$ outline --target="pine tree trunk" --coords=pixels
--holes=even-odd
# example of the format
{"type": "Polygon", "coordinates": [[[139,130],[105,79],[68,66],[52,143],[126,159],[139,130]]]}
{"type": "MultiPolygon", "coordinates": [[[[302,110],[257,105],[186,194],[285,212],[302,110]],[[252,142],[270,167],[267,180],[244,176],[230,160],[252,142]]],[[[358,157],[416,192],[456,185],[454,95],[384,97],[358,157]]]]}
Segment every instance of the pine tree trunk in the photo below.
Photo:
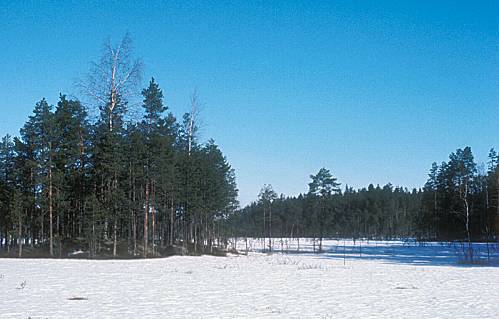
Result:
{"type": "Polygon", "coordinates": [[[45,213],[42,213],[41,229],[40,240],[40,242],[43,242],[44,240],[44,227],[45,213]]]}
{"type": "Polygon", "coordinates": [[[216,229],[216,225],[214,219],[212,222],[211,236],[212,240],[212,247],[214,247],[217,243],[220,240],[217,237],[216,229]]]}
{"type": "MultiPolygon", "coordinates": [[[[53,205],[52,200],[53,196],[52,181],[52,166],[51,162],[52,158],[50,154],[49,167],[48,173],[49,181],[49,237],[49,250],[50,256],[54,256],[53,249],[53,205]]],[[[51,149],[51,143],[49,143],[50,147],[51,149]]]]}
{"type": "MultiPolygon", "coordinates": [[[[137,239],[138,237],[137,232],[138,214],[132,210],[133,230],[133,235],[134,249],[133,251],[134,257],[137,253],[137,239]]],[[[133,183],[133,187],[132,202],[135,203],[136,199],[136,194],[135,183],[133,183]]]]}
{"type": "Polygon", "coordinates": [[[156,186],[154,183],[154,179],[151,183],[151,193],[152,213],[152,242],[151,244],[153,257],[155,253],[155,249],[154,246],[156,242],[156,235],[155,237],[156,231],[156,204],[155,206],[156,200],[156,186]]]}
{"type": "MultiPolygon", "coordinates": [[[[434,218],[438,220],[437,213],[437,191],[434,191],[434,218]]],[[[432,228],[436,230],[434,230],[434,235],[433,235],[436,239],[437,235],[438,229],[435,229],[435,227],[436,226],[432,225],[432,228]]]]}
{"type": "MultiPolygon", "coordinates": [[[[496,216],[495,220],[497,221],[496,224],[497,226],[495,227],[499,227],[499,165],[498,166],[496,169],[496,178],[497,176],[496,185],[497,194],[496,205],[496,216]]],[[[495,231],[499,233],[499,229],[495,229],[497,230],[495,231]]]]}
{"type": "Polygon", "coordinates": [[[272,252],[272,213],[271,206],[269,206],[269,252],[272,252]]]}
{"type": "Polygon", "coordinates": [[[473,255],[471,243],[470,229],[469,225],[470,219],[470,212],[468,200],[467,196],[468,194],[468,186],[466,182],[465,184],[464,202],[465,206],[465,219],[466,217],[465,224],[467,237],[468,245],[468,257],[470,261],[473,259],[473,255]]]}
{"type": "Polygon", "coordinates": [[[144,225],[144,238],[143,242],[144,246],[143,254],[144,258],[147,258],[148,240],[148,224],[149,204],[149,185],[148,181],[146,181],[145,196],[145,206],[144,225]]]}
{"type": "Polygon", "coordinates": [[[18,212],[18,257],[21,258],[22,256],[22,217],[20,212],[18,212]]]}
{"type": "Polygon", "coordinates": [[[84,230],[83,229],[86,222],[86,218],[85,213],[86,209],[85,194],[85,185],[83,181],[84,177],[85,158],[84,157],[85,149],[84,138],[81,125],[78,126],[80,147],[79,148],[80,163],[79,172],[79,184],[80,188],[79,201],[79,211],[81,218],[79,225],[79,236],[83,235],[84,230]]]}
{"type": "Polygon", "coordinates": [[[114,219],[113,232],[113,257],[116,257],[117,253],[117,218],[116,215],[114,219]]]}
{"type": "Polygon", "coordinates": [[[92,226],[92,234],[91,255],[94,256],[95,256],[96,252],[96,240],[95,223],[95,218],[93,215],[92,226]]]}
{"type": "Polygon", "coordinates": [[[197,241],[198,239],[197,236],[197,227],[196,220],[194,220],[193,223],[193,232],[194,248],[194,252],[197,252],[197,243],[198,245],[197,241]]]}
{"type": "MultiPolygon", "coordinates": [[[[134,214],[133,207],[132,209],[133,204],[131,205],[130,206],[130,218],[131,224],[129,228],[131,233],[130,235],[129,233],[129,240],[132,240],[134,245],[132,254],[135,256],[135,241],[134,243],[135,235],[135,231],[134,227],[135,223],[134,214]]],[[[133,191],[134,193],[133,186],[133,181],[132,183],[133,178],[132,169],[132,165],[130,161],[129,164],[129,199],[132,204],[133,202],[133,191]]]]}
{"type": "Polygon", "coordinates": [[[169,244],[173,246],[174,242],[174,225],[175,221],[174,210],[174,203],[173,194],[171,197],[170,217],[170,234],[169,244]]]}
{"type": "Polygon", "coordinates": [[[132,216],[133,238],[133,255],[135,256],[137,252],[137,218],[134,213],[132,216]]]}
{"type": "Polygon", "coordinates": [[[265,248],[266,236],[265,231],[266,233],[266,211],[264,206],[263,211],[263,252],[265,252],[265,248]]]}
{"type": "Polygon", "coordinates": [[[152,204],[153,202],[152,211],[152,242],[151,244],[153,256],[155,253],[155,235],[156,213],[156,209],[154,203],[154,187],[152,187],[152,204]]]}
{"type": "Polygon", "coordinates": [[[325,208],[324,199],[321,199],[321,221],[319,221],[319,230],[320,234],[319,243],[319,253],[322,253],[322,248],[323,230],[323,224],[325,220],[325,208]]]}

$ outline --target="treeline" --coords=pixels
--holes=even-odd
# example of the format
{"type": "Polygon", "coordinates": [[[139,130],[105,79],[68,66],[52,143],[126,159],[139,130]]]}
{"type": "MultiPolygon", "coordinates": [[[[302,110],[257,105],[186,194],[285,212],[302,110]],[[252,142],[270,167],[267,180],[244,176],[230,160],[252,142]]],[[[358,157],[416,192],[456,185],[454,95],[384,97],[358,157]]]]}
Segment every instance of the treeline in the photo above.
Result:
{"type": "Polygon", "coordinates": [[[434,163],[431,168],[428,181],[423,188],[410,190],[388,184],[382,187],[373,185],[357,190],[347,186],[341,190],[340,185],[327,169],[323,168],[316,175],[312,175],[308,193],[293,197],[278,196],[270,185],[264,185],[258,200],[242,209],[230,219],[231,229],[235,236],[244,237],[309,237],[316,238],[320,251],[323,237],[344,237],[381,239],[402,238],[416,238],[422,240],[496,240],[499,232],[499,210],[498,206],[499,190],[499,158],[493,148],[490,152],[487,167],[478,169],[470,148],[466,147],[451,154],[448,161],[438,165],[434,163]]]}
{"type": "Polygon", "coordinates": [[[237,208],[237,191],[234,172],[215,142],[199,143],[197,136],[197,96],[191,98],[192,111],[184,115],[182,121],[177,120],[164,104],[162,91],[153,78],[141,93],[143,117],[134,121],[126,118],[129,94],[135,89],[132,82],[138,80],[140,63],[130,60],[129,38],[125,37],[119,47],[106,46],[102,61],[96,64],[84,86],[95,99],[99,112],[99,119],[89,121],[88,110],[79,100],[62,95],[54,108],[44,99],[37,103],[31,115],[20,131],[20,137],[4,136],[0,144],[0,250],[22,256],[23,248],[33,248],[52,256],[61,256],[67,248],[82,247],[89,257],[101,255],[118,256],[153,256],[161,254],[165,247],[180,247],[191,252],[204,252],[212,249],[215,241],[221,237],[219,224],[237,208]]]}

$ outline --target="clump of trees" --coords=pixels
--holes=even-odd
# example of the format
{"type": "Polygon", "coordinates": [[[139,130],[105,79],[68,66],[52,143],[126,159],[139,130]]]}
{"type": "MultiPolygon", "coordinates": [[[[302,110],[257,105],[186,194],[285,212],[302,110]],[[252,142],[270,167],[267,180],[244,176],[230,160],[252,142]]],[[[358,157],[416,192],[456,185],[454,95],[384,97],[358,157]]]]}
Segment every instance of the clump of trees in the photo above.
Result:
{"type": "MultiPolygon", "coordinates": [[[[293,197],[277,196],[271,202],[261,195],[258,201],[254,202],[243,208],[230,218],[232,232],[239,237],[260,237],[265,224],[272,226],[272,230],[264,232],[264,236],[271,233],[276,237],[310,237],[319,240],[319,251],[323,250],[321,243],[323,237],[343,237],[381,239],[404,238],[416,238],[420,240],[462,240],[471,244],[472,241],[496,241],[499,230],[499,158],[494,148],[490,151],[487,167],[479,167],[475,162],[470,148],[466,147],[451,154],[448,161],[438,165],[434,163],[431,168],[428,180],[422,189],[410,190],[388,184],[382,187],[370,185],[366,188],[355,190],[347,185],[340,191],[340,185],[328,169],[322,168],[316,175],[312,175],[308,193],[293,197]],[[267,211],[272,211],[272,216],[268,217],[267,211]]],[[[260,194],[265,194],[271,186],[265,185],[260,194]]],[[[468,254],[472,254],[472,249],[468,249],[468,254]]]]}
{"type": "Polygon", "coordinates": [[[52,256],[61,256],[66,247],[83,244],[90,257],[106,254],[114,256],[158,256],[169,246],[182,246],[184,251],[201,253],[213,250],[216,241],[224,237],[224,220],[233,213],[237,205],[237,191],[234,171],[215,142],[201,143],[196,135],[197,125],[194,111],[183,115],[183,121],[178,121],[165,104],[162,90],[153,78],[141,92],[141,118],[134,120],[127,116],[131,96],[139,89],[141,66],[140,61],[132,59],[130,40],[127,35],[119,46],[106,45],[102,60],[95,64],[88,78],[80,84],[85,94],[93,98],[99,116],[96,121],[89,121],[89,109],[78,100],[61,95],[56,106],[52,106],[44,99],[36,103],[33,113],[20,131],[20,137],[4,136],[0,144],[0,248],[7,252],[15,249],[20,257],[23,252],[23,245],[43,251],[52,256]]]}
{"type": "MultiPolygon", "coordinates": [[[[418,224],[420,231],[418,235],[425,238],[438,239],[464,239],[470,244],[467,254],[472,254],[471,244],[472,240],[484,240],[488,242],[496,240],[499,232],[499,158],[494,148],[489,151],[487,166],[476,164],[470,146],[450,154],[448,161],[440,164],[433,163],[429,174],[429,178],[423,189],[422,208],[418,224]]],[[[472,259],[472,255],[466,257],[472,259]]]]}

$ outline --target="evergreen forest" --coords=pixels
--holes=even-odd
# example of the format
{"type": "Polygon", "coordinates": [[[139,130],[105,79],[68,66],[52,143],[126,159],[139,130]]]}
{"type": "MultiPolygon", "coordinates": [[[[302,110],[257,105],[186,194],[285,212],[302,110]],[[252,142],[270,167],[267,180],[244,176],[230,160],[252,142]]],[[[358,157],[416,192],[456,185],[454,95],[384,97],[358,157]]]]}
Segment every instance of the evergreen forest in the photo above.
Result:
{"type": "Polygon", "coordinates": [[[185,254],[215,253],[221,248],[226,248],[229,239],[234,237],[289,238],[309,237],[317,239],[318,250],[322,251],[322,239],[332,237],[381,239],[410,238],[425,241],[433,240],[496,241],[499,230],[499,157],[494,148],[490,150],[487,163],[477,165],[470,147],[458,149],[440,164],[432,163],[426,184],[417,190],[389,185],[354,189],[335,178],[329,169],[323,168],[310,177],[307,193],[291,197],[276,194],[271,185],[263,185],[257,200],[243,208],[239,207],[235,171],[213,139],[201,143],[198,130],[199,112],[199,99],[196,92],[190,97],[191,111],[178,118],[169,110],[160,85],[152,77],[145,87],[141,88],[142,63],[132,57],[131,42],[128,34],[117,47],[105,44],[101,60],[93,64],[88,76],[77,83],[81,95],[92,102],[84,103],[76,97],[61,94],[55,106],[43,98],[37,102],[18,136],[5,135],[0,141],[0,254],[8,256],[39,256],[66,257],[76,251],[87,257],[151,257],[179,253],[185,254]]]}

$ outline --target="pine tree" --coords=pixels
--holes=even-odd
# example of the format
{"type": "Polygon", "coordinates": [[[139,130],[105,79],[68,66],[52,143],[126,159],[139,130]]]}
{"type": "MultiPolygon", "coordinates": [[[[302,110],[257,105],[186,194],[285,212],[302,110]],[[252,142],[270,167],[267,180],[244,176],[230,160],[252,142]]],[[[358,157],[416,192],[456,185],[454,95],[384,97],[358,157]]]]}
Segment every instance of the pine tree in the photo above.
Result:
{"type": "Polygon", "coordinates": [[[263,216],[264,234],[263,238],[265,243],[266,234],[265,233],[266,229],[265,228],[267,219],[268,217],[268,236],[269,240],[268,247],[270,252],[272,252],[272,204],[278,196],[270,184],[265,184],[260,191],[258,196],[259,200],[263,205],[263,216]]]}
{"type": "Polygon", "coordinates": [[[53,171],[54,181],[59,185],[58,190],[58,206],[64,220],[72,221],[65,226],[66,232],[72,236],[79,237],[83,235],[84,223],[85,197],[87,196],[86,177],[89,161],[88,147],[89,145],[89,125],[87,119],[87,114],[80,102],[73,100],[68,100],[65,95],[61,95],[54,114],[54,121],[53,162],[54,167],[53,171]]]}
{"type": "Polygon", "coordinates": [[[418,226],[422,229],[425,229],[428,233],[424,235],[420,234],[419,236],[428,238],[432,237],[435,238],[437,237],[439,217],[438,212],[438,185],[439,187],[438,174],[439,168],[436,162],[433,162],[430,171],[428,175],[428,179],[423,189],[424,190],[423,201],[423,209],[421,218],[419,221],[420,225],[418,226]],[[428,234],[431,233],[432,235],[428,234]]]}
{"type": "Polygon", "coordinates": [[[493,147],[489,152],[488,158],[487,187],[487,217],[487,233],[489,238],[492,237],[492,234],[499,234],[499,155],[493,147]]]}
{"type": "Polygon", "coordinates": [[[13,194],[15,182],[14,166],[15,152],[14,154],[15,145],[10,135],[5,135],[0,142],[0,248],[3,246],[4,240],[8,246],[8,235],[10,227],[11,216],[10,215],[11,202],[13,198],[13,194]]]}
{"type": "Polygon", "coordinates": [[[322,167],[316,175],[312,175],[309,177],[313,180],[309,184],[309,195],[311,195],[315,198],[319,198],[319,223],[319,252],[322,252],[322,241],[324,234],[324,225],[327,215],[327,201],[331,196],[333,194],[340,192],[339,186],[342,184],[337,183],[337,178],[332,177],[330,171],[322,167]]]}
{"type": "Polygon", "coordinates": [[[15,187],[12,197],[11,206],[11,213],[12,217],[15,222],[17,230],[18,254],[18,258],[22,257],[24,237],[23,239],[24,232],[23,230],[25,223],[25,219],[26,215],[25,213],[26,209],[23,205],[24,201],[22,192],[15,187]]]}
{"type": "Polygon", "coordinates": [[[97,197],[100,202],[101,207],[105,209],[110,213],[105,216],[102,235],[104,239],[108,239],[111,233],[113,244],[113,256],[117,256],[118,234],[118,226],[124,214],[123,209],[123,204],[126,200],[125,194],[119,184],[123,183],[123,172],[125,169],[124,149],[125,145],[124,136],[123,118],[126,107],[126,102],[121,100],[118,96],[117,104],[113,108],[113,126],[110,126],[108,121],[109,117],[107,106],[102,109],[100,121],[98,122],[93,135],[93,161],[92,165],[94,178],[98,193],[97,197]]]}
{"type": "MultiPolygon", "coordinates": [[[[45,215],[48,210],[49,216],[49,253],[53,257],[54,234],[53,230],[54,218],[54,207],[53,162],[54,149],[53,145],[54,135],[54,126],[52,108],[44,98],[40,102],[36,103],[34,110],[28,121],[21,130],[21,140],[17,140],[16,145],[17,160],[16,161],[18,175],[21,181],[20,184],[23,192],[30,207],[27,214],[30,221],[32,237],[38,230],[35,225],[35,221],[39,222],[41,234],[44,230],[45,215]]],[[[58,214],[56,224],[59,232],[60,220],[58,214]]]]}
{"type": "Polygon", "coordinates": [[[167,109],[163,104],[163,94],[157,83],[152,78],[147,89],[142,90],[143,100],[143,107],[145,112],[144,120],[142,122],[142,128],[144,131],[146,150],[144,167],[145,166],[146,183],[145,188],[144,239],[144,258],[147,257],[148,241],[149,234],[148,227],[149,222],[148,220],[149,214],[151,214],[152,230],[152,242],[151,246],[153,255],[155,248],[157,208],[156,197],[157,176],[161,174],[158,165],[160,161],[161,153],[165,150],[160,146],[169,146],[162,143],[164,139],[164,129],[165,123],[162,116],[167,109]]]}

